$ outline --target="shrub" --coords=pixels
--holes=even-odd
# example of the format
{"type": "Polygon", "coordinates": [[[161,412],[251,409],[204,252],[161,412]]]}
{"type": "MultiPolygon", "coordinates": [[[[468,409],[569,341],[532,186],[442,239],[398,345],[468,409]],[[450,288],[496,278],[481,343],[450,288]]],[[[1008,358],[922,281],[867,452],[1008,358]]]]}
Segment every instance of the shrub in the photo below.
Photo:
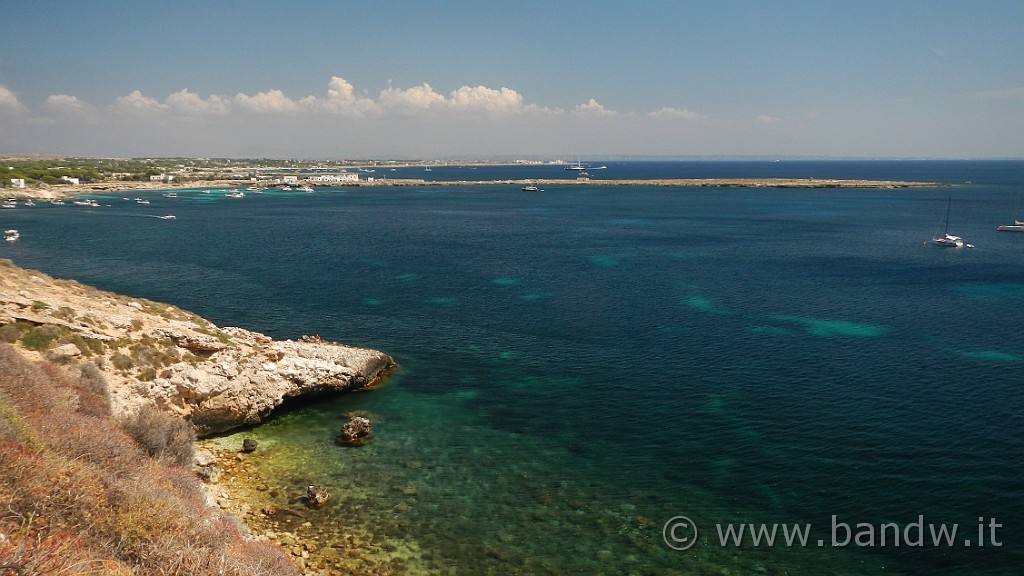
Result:
{"type": "Polygon", "coordinates": [[[54,341],[58,339],[62,334],[62,330],[58,326],[46,324],[30,330],[22,336],[20,340],[23,346],[27,349],[37,351],[44,351],[48,349],[54,341]]]}
{"type": "Polygon", "coordinates": [[[169,465],[191,465],[194,453],[195,431],[191,424],[181,419],[173,417],[154,405],[147,405],[124,424],[125,428],[151,456],[169,465]]]}
{"type": "Polygon", "coordinates": [[[6,324],[0,327],[0,340],[10,343],[16,342],[21,335],[22,331],[16,324],[6,324]]]}
{"type": "Polygon", "coordinates": [[[83,362],[80,366],[76,387],[79,392],[79,411],[84,414],[96,416],[102,415],[106,416],[110,415],[110,394],[108,382],[98,366],[91,362],[83,362]]]}
{"type": "Polygon", "coordinates": [[[110,362],[117,370],[126,370],[132,367],[134,363],[131,357],[118,351],[110,356],[110,362]]]}

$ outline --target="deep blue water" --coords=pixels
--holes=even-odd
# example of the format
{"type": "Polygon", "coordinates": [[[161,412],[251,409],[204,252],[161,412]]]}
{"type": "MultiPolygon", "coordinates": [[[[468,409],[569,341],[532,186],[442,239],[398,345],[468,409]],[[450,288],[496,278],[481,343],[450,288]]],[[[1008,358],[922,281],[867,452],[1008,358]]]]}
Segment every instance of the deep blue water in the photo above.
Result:
{"type": "MultiPolygon", "coordinates": [[[[238,200],[188,191],[141,206],[110,196],[106,208],[44,207],[3,210],[0,225],[21,230],[21,241],[0,246],[0,255],[19,265],[122,293],[172,303],[224,325],[239,325],[283,339],[309,334],[388,351],[403,368],[388,384],[372,392],[327,400],[288,413],[254,432],[280,449],[274,471],[312,465],[381,511],[365,529],[418,545],[415,566],[468,573],[724,573],[801,573],[1016,574],[1024,556],[1024,434],[1024,234],[997,233],[994,226],[1024,218],[1024,162],[595,162],[594,178],[791,177],[922,180],[955,183],[951,188],[877,190],[713,189],[571,186],[528,195],[511,186],[322,189],[313,194],[265,193],[238,200]],[[721,548],[712,526],[717,522],[814,523],[814,538],[829,539],[831,515],[848,524],[959,523],[958,545],[910,547],[721,548]],[[367,409],[379,417],[377,441],[358,453],[331,446],[340,410],[367,409]],[[697,547],[675,552],[661,540],[665,520],[689,515],[702,530],[697,547]],[[977,248],[953,250],[922,245],[941,223],[951,200],[950,230],[977,248]],[[977,547],[979,518],[1000,522],[995,543],[977,547]],[[174,222],[143,216],[176,213],[174,222]]],[[[391,177],[450,179],[563,178],[559,167],[400,168],[391,177]]]]}

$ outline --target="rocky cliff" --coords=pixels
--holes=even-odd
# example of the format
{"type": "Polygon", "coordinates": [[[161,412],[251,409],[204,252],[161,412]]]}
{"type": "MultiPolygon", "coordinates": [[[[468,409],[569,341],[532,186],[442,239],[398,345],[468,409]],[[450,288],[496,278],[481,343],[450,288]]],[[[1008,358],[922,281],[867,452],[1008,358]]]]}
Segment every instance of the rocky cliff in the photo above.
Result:
{"type": "Polygon", "coordinates": [[[116,416],[126,417],[149,403],[192,421],[201,436],[259,422],[286,400],[301,396],[369,387],[385,376],[395,363],[386,353],[303,337],[298,341],[275,341],[265,335],[239,328],[220,328],[196,315],[165,304],[118,295],[14,266],[9,260],[0,260],[0,337],[15,344],[29,356],[43,356],[59,363],[94,362],[104,373],[110,385],[111,403],[116,416]]]}

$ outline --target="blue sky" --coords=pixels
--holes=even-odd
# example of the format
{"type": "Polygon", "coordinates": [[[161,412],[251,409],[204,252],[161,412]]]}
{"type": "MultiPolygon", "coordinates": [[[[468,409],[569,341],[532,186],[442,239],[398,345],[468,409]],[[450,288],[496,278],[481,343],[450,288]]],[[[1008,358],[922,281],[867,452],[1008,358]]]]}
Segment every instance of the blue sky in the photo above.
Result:
{"type": "Polygon", "coordinates": [[[421,1],[163,2],[4,0],[0,33],[0,154],[40,153],[103,156],[257,156],[327,158],[426,158],[616,156],[791,156],[937,158],[1024,157],[1024,1],[998,1],[616,2],[427,2],[421,1]]]}

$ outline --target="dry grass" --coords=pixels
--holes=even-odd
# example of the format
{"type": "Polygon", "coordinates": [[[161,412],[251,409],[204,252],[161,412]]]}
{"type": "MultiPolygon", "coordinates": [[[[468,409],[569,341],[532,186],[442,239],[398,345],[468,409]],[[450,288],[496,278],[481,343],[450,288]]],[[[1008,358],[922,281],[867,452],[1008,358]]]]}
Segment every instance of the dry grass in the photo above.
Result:
{"type": "Polygon", "coordinates": [[[101,373],[89,363],[71,377],[51,364],[27,362],[8,343],[0,346],[0,566],[13,566],[25,576],[60,575],[136,575],[240,576],[253,574],[294,575],[297,570],[282,551],[267,544],[246,541],[237,520],[223,517],[205,505],[197,479],[182,463],[191,457],[191,434],[184,422],[147,413],[135,423],[141,427],[155,429],[142,435],[141,443],[109,416],[107,389],[101,373]]]}

